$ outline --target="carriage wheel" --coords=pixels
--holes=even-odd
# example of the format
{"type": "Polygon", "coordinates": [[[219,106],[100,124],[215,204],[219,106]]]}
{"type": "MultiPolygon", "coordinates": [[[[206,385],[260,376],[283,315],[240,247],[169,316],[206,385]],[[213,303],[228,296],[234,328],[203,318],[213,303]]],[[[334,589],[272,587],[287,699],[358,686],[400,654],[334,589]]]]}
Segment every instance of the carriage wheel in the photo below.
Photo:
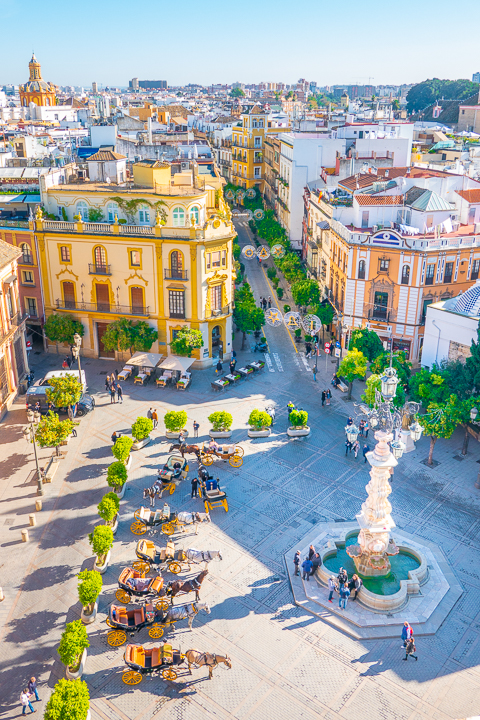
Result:
{"type": "Polygon", "coordinates": [[[113,630],[107,634],[107,641],[110,646],[114,647],[118,647],[125,643],[127,639],[127,636],[125,632],[121,630],[113,630]]]}
{"type": "Polygon", "coordinates": [[[139,519],[140,519],[141,508],[139,509],[137,509],[134,513],[134,518],[138,520],[139,519]]]}
{"type": "Polygon", "coordinates": [[[108,627],[114,628],[114,624],[113,626],[108,616],[105,621],[108,627]]]}
{"type": "Polygon", "coordinates": [[[153,624],[155,625],[152,625],[148,632],[149,636],[154,639],[158,639],[162,637],[164,633],[162,626],[158,624],[153,624]]]}
{"type": "Polygon", "coordinates": [[[171,535],[175,533],[175,528],[173,523],[166,523],[162,525],[161,529],[163,533],[167,535],[171,535]]]}
{"type": "Polygon", "coordinates": [[[126,604],[128,604],[131,600],[131,596],[127,592],[122,589],[118,589],[115,594],[116,599],[120,602],[126,604]]]}
{"type": "Polygon", "coordinates": [[[173,482],[169,487],[169,494],[172,495],[175,491],[176,486],[175,485],[173,482]]]}
{"type": "Polygon", "coordinates": [[[162,675],[163,679],[168,680],[175,680],[177,677],[177,673],[172,669],[168,668],[162,671],[162,675]]]}
{"type": "Polygon", "coordinates": [[[123,673],[122,678],[123,683],[127,685],[136,685],[140,683],[142,679],[141,673],[136,671],[131,670],[123,673]]]}
{"type": "Polygon", "coordinates": [[[147,532],[147,528],[143,522],[139,521],[135,521],[130,527],[131,530],[133,534],[138,535],[143,535],[147,532]]]}
{"type": "Polygon", "coordinates": [[[236,448],[235,449],[234,454],[243,457],[244,453],[244,450],[242,446],[238,445],[234,447],[236,448]]]}
{"type": "Polygon", "coordinates": [[[145,575],[150,571],[150,565],[148,562],[142,561],[136,561],[131,564],[132,569],[145,575]]]}
{"type": "Polygon", "coordinates": [[[174,574],[179,574],[181,571],[181,567],[180,563],[176,562],[171,562],[168,567],[169,571],[173,573],[174,574]]]}
{"type": "Polygon", "coordinates": [[[161,612],[164,612],[168,610],[170,606],[168,601],[165,599],[160,599],[156,604],[156,609],[161,612]]]}
{"type": "Polygon", "coordinates": [[[206,455],[202,457],[202,464],[206,466],[209,466],[213,464],[214,460],[213,456],[209,454],[206,455]]]}
{"type": "Polygon", "coordinates": [[[234,454],[229,460],[229,464],[233,467],[239,467],[243,465],[243,458],[239,455],[234,454]]]}

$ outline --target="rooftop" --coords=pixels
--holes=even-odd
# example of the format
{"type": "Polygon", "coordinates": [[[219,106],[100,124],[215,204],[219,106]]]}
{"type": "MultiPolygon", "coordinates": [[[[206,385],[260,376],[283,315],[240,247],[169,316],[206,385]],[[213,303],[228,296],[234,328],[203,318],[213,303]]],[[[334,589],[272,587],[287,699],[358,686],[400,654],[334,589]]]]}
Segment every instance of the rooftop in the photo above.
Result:
{"type": "Polygon", "coordinates": [[[22,255],[22,251],[18,248],[0,239],[0,269],[4,267],[22,255]]]}
{"type": "Polygon", "coordinates": [[[116,153],[111,150],[100,150],[86,158],[86,162],[108,162],[121,160],[125,160],[126,156],[116,153]]]}
{"type": "Polygon", "coordinates": [[[83,180],[78,182],[70,182],[65,184],[53,186],[47,189],[50,191],[97,193],[108,193],[143,195],[170,196],[196,196],[205,191],[208,186],[202,180],[200,184],[196,181],[195,186],[173,185],[164,185],[156,184],[155,188],[135,186],[133,183],[123,184],[106,183],[83,180]]]}
{"type": "Polygon", "coordinates": [[[456,191],[458,195],[469,203],[473,204],[480,203],[480,189],[473,189],[459,191],[456,191]]]}
{"type": "Polygon", "coordinates": [[[388,196],[374,196],[362,194],[358,194],[354,196],[354,201],[363,206],[390,206],[403,205],[404,199],[402,195],[388,196]]]}

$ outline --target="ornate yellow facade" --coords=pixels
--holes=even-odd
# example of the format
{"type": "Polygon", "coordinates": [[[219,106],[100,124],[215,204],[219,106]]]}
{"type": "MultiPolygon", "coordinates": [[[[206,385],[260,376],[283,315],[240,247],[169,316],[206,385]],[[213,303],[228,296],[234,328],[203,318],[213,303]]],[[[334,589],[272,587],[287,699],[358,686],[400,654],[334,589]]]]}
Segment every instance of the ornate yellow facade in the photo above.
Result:
{"type": "Polygon", "coordinates": [[[39,106],[52,106],[56,105],[56,97],[57,87],[53,84],[42,79],[41,70],[41,66],[33,53],[29,66],[29,80],[26,84],[19,87],[20,100],[23,107],[28,107],[29,103],[34,103],[39,106]]]}

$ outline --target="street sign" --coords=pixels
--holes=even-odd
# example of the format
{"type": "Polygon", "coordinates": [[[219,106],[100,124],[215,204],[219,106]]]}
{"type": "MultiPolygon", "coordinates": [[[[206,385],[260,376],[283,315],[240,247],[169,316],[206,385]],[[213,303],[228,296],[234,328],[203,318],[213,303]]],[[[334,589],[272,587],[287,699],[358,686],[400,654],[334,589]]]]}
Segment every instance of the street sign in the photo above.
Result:
{"type": "Polygon", "coordinates": [[[341,353],[340,349],[341,348],[337,347],[335,349],[335,357],[340,357],[341,353]]]}
{"type": "Polygon", "coordinates": [[[329,350],[330,348],[330,342],[329,344],[328,342],[324,344],[325,351],[329,350]]]}
{"type": "Polygon", "coordinates": [[[340,348],[341,347],[340,343],[341,342],[337,340],[335,344],[336,348],[340,348]]]}

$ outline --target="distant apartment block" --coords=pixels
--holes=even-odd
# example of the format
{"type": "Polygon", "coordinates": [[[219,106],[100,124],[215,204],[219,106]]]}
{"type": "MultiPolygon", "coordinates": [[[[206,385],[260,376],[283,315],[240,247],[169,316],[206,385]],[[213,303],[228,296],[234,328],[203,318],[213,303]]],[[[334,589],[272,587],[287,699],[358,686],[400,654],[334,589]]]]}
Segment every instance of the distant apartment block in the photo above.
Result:
{"type": "Polygon", "coordinates": [[[163,80],[138,80],[138,78],[133,78],[129,83],[129,88],[136,91],[140,88],[145,89],[167,89],[168,85],[167,81],[163,80]]]}

